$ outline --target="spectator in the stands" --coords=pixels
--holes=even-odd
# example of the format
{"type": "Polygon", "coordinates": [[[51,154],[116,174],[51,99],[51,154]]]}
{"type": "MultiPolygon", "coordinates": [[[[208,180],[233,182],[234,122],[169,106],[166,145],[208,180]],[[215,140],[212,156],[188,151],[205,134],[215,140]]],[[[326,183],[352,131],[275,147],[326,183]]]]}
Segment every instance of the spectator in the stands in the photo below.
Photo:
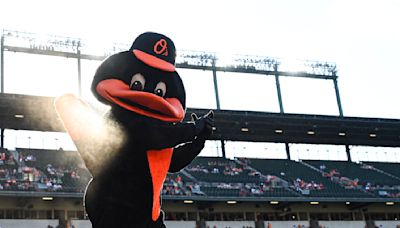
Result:
{"type": "Polygon", "coordinates": [[[315,183],[314,181],[308,182],[305,181],[300,178],[296,178],[293,182],[293,187],[294,187],[296,191],[307,190],[322,190],[324,189],[324,185],[321,183],[315,183]]]}
{"type": "Polygon", "coordinates": [[[54,167],[53,169],[53,166],[50,164],[48,164],[47,167],[47,169],[46,169],[48,173],[48,174],[52,175],[56,175],[56,171],[54,167]]]}
{"type": "Polygon", "coordinates": [[[261,176],[261,173],[257,171],[252,171],[247,174],[250,176],[261,176]]]}
{"type": "Polygon", "coordinates": [[[241,197],[245,197],[249,195],[249,192],[246,190],[247,189],[242,187],[239,192],[239,196],[241,197]]]}
{"type": "Polygon", "coordinates": [[[13,155],[9,155],[8,158],[5,163],[9,165],[15,165],[16,164],[14,158],[14,156],[13,155]]]}
{"type": "Polygon", "coordinates": [[[175,181],[180,188],[184,187],[183,186],[183,184],[182,179],[180,175],[177,175],[175,179],[175,181]]]}
{"type": "Polygon", "coordinates": [[[369,181],[365,186],[365,190],[368,191],[373,190],[371,188],[371,184],[369,181]]]}
{"type": "Polygon", "coordinates": [[[214,167],[212,171],[210,172],[214,174],[219,174],[219,169],[215,167],[214,167]]]}
{"type": "Polygon", "coordinates": [[[0,152],[0,165],[3,165],[5,163],[6,159],[6,153],[4,152],[0,152]]]}
{"type": "Polygon", "coordinates": [[[70,174],[71,178],[78,179],[81,177],[79,176],[77,171],[75,170],[74,170],[70,172],[72,173],[70,174]]]}
{"type": "Polygon", "coordinates": [[[251,194],[254,195],[262,195],[263,193],[263,192],[259,187],[255,186],[251,188],[251,194]]]}
{"type": "Polygon", "coordinates": [[[194,183],[196,184],[189,186],[191,187],[191,191],[193,194],[200,195],[204,195],[204,194],[200,189],[200,185],[198,183],[194,183]]]}

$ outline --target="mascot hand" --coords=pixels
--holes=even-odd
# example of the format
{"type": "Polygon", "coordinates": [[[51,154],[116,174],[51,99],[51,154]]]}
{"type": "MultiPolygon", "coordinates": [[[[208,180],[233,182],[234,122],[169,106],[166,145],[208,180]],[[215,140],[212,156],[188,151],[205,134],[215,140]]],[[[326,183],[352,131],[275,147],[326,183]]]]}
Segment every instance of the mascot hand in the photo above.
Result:
{"type": "Polygon", "coordinates": [[[200,118],[194,113],[191,114],[191,118],[194,123],[195,123],[196,131],[196,135],[200,138],[205,139],[209,138],[212,133],[214,126],[214,113],[213,111],[209,111],[208,113],[203,116],[200,117],[200,118]]]}

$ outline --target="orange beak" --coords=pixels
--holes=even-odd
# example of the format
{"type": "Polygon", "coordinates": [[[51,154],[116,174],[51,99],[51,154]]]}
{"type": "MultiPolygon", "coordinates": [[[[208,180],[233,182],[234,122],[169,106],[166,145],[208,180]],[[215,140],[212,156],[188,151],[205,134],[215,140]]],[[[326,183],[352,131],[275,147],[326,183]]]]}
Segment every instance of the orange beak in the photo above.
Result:
{"type": "Polygon", "coordinates": [[[103,97],[109,101],[122,107],[126,109],[142,115],[158,119],[163,121],[170,122],[179,122],[183,120],[185,112],[181,103],[177,98],[163,98],[154,94],[146,92],[140,91],[136,91],[130,90],[129,86],[122,81],[117,79],[109,79],[101,81],[97,86],[96,89],[99,94],[103,97]]]}

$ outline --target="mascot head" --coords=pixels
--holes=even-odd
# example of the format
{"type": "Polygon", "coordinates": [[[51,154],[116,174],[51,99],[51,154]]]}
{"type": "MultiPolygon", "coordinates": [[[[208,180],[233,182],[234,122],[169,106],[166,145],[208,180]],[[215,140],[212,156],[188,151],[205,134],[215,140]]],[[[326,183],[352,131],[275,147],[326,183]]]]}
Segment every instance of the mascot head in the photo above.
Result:
{"type": "Polygon", "coordinates": [[[176,53],[175,46],[171,39],[164,35],[150,32],[146,32],[138,36],[133,43],[129,51],[120,52],[109,57],[99,66],[94,77],[91,88],[96,98],[100,101],[113,107],[118,106],[134,113],[168,122],[179,122],[184,118],[185,112],[185,90],[181,79],[175,68],[175,63],[176,53]]]}

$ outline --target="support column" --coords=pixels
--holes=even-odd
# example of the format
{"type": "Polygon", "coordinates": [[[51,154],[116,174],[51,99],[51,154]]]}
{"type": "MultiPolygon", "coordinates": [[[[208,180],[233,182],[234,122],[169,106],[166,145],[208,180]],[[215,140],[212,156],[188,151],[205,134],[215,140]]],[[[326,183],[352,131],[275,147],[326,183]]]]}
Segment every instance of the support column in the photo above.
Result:
{"type": "Polygon", "coordinates": [[[278,69],[278,65],[276,64],[274,65],[275,77],[277,91],[278,101],[279,103],[280,113],[284,113],[283,103],[282,98],[280,85],[278,69]]]}
{"type": "Polygon", "coordinates": [[[338,108],[339,110],[339,116],[342,117],[343,117],[343,112],[341,102],[339,91],[339,89],[336,75],[333,76],[335,76],[333,80],[335,89],[336,96],[338,108]]]}
{"type": "Polygon", "coordinates": [[[225,141],[223,140],[221,140],[221,144],[222,156],[224,158],[226,158],[225,141]]]}
{"type": "Polygon", "coordinates": [[[80,45],[80,41],[78,41],[77,50],[77,55],[78,77],[78,93],[79,97],[82,97],[82,91],[81,74],[81,58],[80,45]]]}
{"type": "Polygon", "coordinates": [[[4,37],[2,34],[1,39],[0,49],[1,55],[0,66],[1,70],[0,68],[0,75],[1,73],[0,78],[1,88],[0,92],[3,93],[4,93],[4,37]]]}
{"type": "Polygon", "coordinates": [[[346,149],[347,161],[352,162],[352,160],[350,150],[350,146],[346,144],[345,147],[346,149]]]}
{"type": "Polygon", "coordinates": [[[217,77],[216,72],[217,74],[216,67],[216,61],[217,60],[213,59],[212,64],[212,68],[213,76],[214,86],[216,102],[217,110],[220,110],[220,103],[218,87],[217,77]]]}
{"type": "Polygon", "coordinates": [[[287,157],[288,160],[291,160],[290,151],[289,142],[288,144],[286,141],[285,146],[287,157]]]}
{"type": "Polygon", "coordinates": [[[0,131],[1,135],[0,138],[1,136],[1,140],[0,145],[1,143],[0,147],[3,148],[4,148],[4,130],[6,129],[3,128],[2,127],[0,131]]]}

